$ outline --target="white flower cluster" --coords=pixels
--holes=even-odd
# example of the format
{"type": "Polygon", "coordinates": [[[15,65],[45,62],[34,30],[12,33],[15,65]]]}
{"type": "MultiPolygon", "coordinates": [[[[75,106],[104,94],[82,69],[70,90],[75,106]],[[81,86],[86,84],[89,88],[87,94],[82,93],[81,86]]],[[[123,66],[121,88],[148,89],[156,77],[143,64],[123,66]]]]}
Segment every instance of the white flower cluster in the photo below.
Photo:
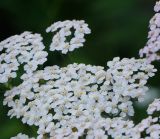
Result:
{"type": "Polygon", "coordinates": [[[107,130],[109,135],[111,136],[108,136],[114,139],[159,139],[160,137],[160,126],[158,118],[153,118],[150,116],[148,117],[140,122],[140,123],[136,125],[130,120],[125,120],[121,118],[117,118],[111,119],[111,122],[110,129],[107,130]]]}
{"type": "MultiPolygon", "coordinates": [[[[106,93],[106,89],[109,93],[109,97],[110,96],[106,103],[108,108],[109,112],[115,115],[119,114],[121,117],[125,117],[127,113],[130,117],[134,115],[134,110],[132,106],[133,100],[134,99],[139,101],[139,102],[143,101],[143,100],[145,93],[148,89],[145,85],[147,82],[148,78],[154,76],[154,72],[156,72],[156,69],[151,65],[146,63],[144,59],[135,60],[134,58],[130,59],[125,58],[121,60],[118,57],[113,59],[114,60],[107,63],[109,69],[107,70],[107,74],[108,78],[107,79],[101,87],[100,91],[106,93]]],[[[107,110],[104,112],[108,113],[107,110]]]]}
{"type": "Polygon", "coordinates": [[[24,64],[24,71],[26,71],[28,75],[32,73],[32,72],[36,70],[38,65],[42,65],[47,59],[46,56],[47,58],[48,53],[42,50],[45,48],[42,42],[42,38],[40,34],[33,34],[29,32],[27,32],[21,33],[23,34],[13,36],[1,42],[0,43],[0,83],[4,83],[8,82],[8,79],[13,78],[14,78],[17,76],[16,71],[19,69],[20,65],[24,64]]]}
{"type": "Polygon", "coordinates": [[[149,114],[154,114],[152,113],[160,111],[160,99],[156,99],[153,101],[154,102],[150,104],[147,110],[148,115],[149,114]]]}
{"type": "Polygon", "coordinates": [[[34,138],[30,138],[26,135],[21,133],[20,132],[17,136],[9,138],[12,139],[36,139],[34,138]]]}
{"type": "Polygon", "coordinates": [[[132,132],[136,134],[135,135],[133,139],[135,138],[138,139],[159,139],[160,137],[160,126],[159,122],[160,122],[158,117],[154,118],[153,119],[150,115],[149,117],[143,120],[130,131],[128,132],[132,132]]]}
{"type": "Polygon", "coordinates": [[[85,23],[84,20],[75,20],[71,21],[67,20],[62,22],[60,21],[55,23],[51,25],[51,26],[47,28],[46,32],[56,32],[56,33],[53,37],[52,42],[50,46],[50,51],[56,51],[54,50],[61,51],[62,51],[63,54],[65,54],[69,51],[72,51],[77,48],[82,47],[84,42],[85,42],[84,35],[86,34],[90,34],[91,32],[92,31],[88,28],[88,24],[85,23]],[[69,35],[70,37],[72,39],[69,39],[69,35]]]}
{"type": "MultiPolygon", "coordinates": [[[[68,125],[65,129],[62,128],[58,130],[55,130],[55,128],[52,128],[52,135],[58,134],[56,136],[52,136],[50,137],[49,135],[45,134],[45,137],[42,137],[38,136],[37,139],[43,138],[44,139],[79,139],[77,138],[96,139],[159,139],[160,137],[160,128],[159,119],[157,118],[153,118],[150,116],[140,122],[139,124],[135,125],[132,120],[124,120],[124,119],[120,117],[114,118],[106,118],[100,119],[91,117],[89,118],[92,118],[92,121],[90,120],[83,121],[80,125],[75,120],[71,120],[73,121],[72,123],[68,122],[66,121],[68,125]],[[73,123],[73,122],[76,123],[74,125],[73,123]],[[72,134],[69,133],[73,132],[72,133],[72,134]]],[[[23,139],[23,138],[10,138],[13,139],[23,139]]],[[[24,139],[28,139],[29,138],[25,138],[24,139]]]]}
{"type": "Polygon", "coordinates": [[[160,52],[159,54],[160,48],[160,12],[159,14],[160,8],[160,1],[156,3],[155,8],[154,7],[155,12],[157,12],[154,16],[150,21],[150,26],[149,24],[150,30],[148,34],[148,37],[149,39],[146,45],[143,49],[141,49],[139,53],[141,57],[145,56],[146,57],[148,62],[151,63],[151,62],[156,60],[160,60],[160,52]]]}
{"type": "Polygon", "coordinates": [[[137,99],[141,101],[147,89],[145,85],[149,77],[152,77],[156,71],[152,65],[146,63],[144,59],[137,60],[133,58],[129,59],[125,58],[121,60],[118,57],[107,63],[109,68],[106,72],[103,67],[80,64],[72,64],[60,69],[58,66],[46,67],[44,70],[36,71],[31,78],[23,78],[24,82],[20,85],[5,93],[4,105],[7,105],[11,108],[7,114],[12,117],[22,118],[22,122],[30,125],[34,125],[38,126],[38,139],[43,139],[43,136],[47,134],[51,138],[60,139],[58,138],[77,139],[78,137],[85,136],[90,139],[94,138],[105,138],[109,135],[115,136],[116,129],[119,135],[122,131],[118,131],[119,127],[113,123],[114,127],[114,131],[110,126],[111,118],[119,116],[126,117],[126,115],[133,116],[134,112],[131,99],[137,99]]]}

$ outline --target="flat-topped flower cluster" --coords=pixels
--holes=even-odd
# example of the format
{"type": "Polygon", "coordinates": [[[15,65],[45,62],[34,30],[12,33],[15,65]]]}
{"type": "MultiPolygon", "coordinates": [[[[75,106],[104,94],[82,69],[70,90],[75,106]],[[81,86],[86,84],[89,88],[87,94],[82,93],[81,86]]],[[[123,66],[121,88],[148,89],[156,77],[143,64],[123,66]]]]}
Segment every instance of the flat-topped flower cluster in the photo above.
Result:
{"type": "MultiPolygon", "coordinates": [[[[153,35],[158,28],[158,23],[160,22],[160,18],[157,17],[151,20],[151,36],[147,45],[144,49],[140,50],[141,56],[146,53],[146,58],[143,59],[127,58],[120,59],[119,57],[115,57],[112,61],[107,62],[107,66],[105,67],[81,64],[74,63],[64,67],[60,67],[56,65],[46,67],[42,70],[37,69],[39,65],[43,65],[47,58],[48,53],[44,49],[41,35],[37,34],[33,34],[29,32],[25,32],[20,35],[16,35],[5,40],[0,43],[0,83],[7,83],[9,79],[16,78],[16,73],[22,64],[25,73],[21,77],[22,83],[17,86],[13,86],[11,89],[6,91],[4,95],[5,96],[3,104],[8,106],[10,109],[7,116],[19,118],[24,124],[38,127],[36,139],[76,139],[82,138],[91,139],[105,139],[109,138],[118,139],[160,139],[160,126],[159,115],[155,114],[160,111],[160,100],[156,99],[147,109],[148,116],[138,124],[136,124],[129,118],[135,114],[133,105],[135,101],[142,102],[148,88],[146,85],[149,78],[154,76],[157,70],[150,64],[152,60],[160,59],[155,57],[157,55],[159,39],[158,41],[159,34],[153,35]],[[154,49],[154,51],[150,51],[151,45],[154,49]]],[[[77,48],[82,47],[84,42],[85,42],[84,35],[91,32],[88,26],[83,20],[79,21],[75,20],[71,21],[68,20],[63,22],[57,22],[50,26],[46,31],[55,33],[50,46],[50,51],[61,51],[64,55],[77,48]],[[74,37],[68,40],[69,35],[74,37]]],[[[10,139],[35,139],[21,133],[16,136],[10,139]]],[[[159,12],[160,8],[160,2],[156,2],[155,11],[159,12]]]]}
{"type": "Polygon", "coordinates": [[[146,63],[144,59],[135,60],[134,58],[130,59],[125,58],[125,59],[114,58],[113,61],[108,62],[109,70],[104,70],[103,67],[80,64],[73,64],[66,66],[68,67],[61,68],[57,66],[47,67],[43,70],[37,71],[28,79],[24,79],[24,82],[17,87],[15,87],[5,93],[4,105],[8,105],[11,109],[7,114],[12,117],[15,116],[22,119],[22,122],[31,125],[35,125],[39,127],[38,132],[40,138],[42,138],[44,134],[48,134],[49,137],[58,138],[65,138],[66,135],[69,138],[77,138],[83,135],[86,130],[87,137],[93,136],[94,130],[101,130],[101,136],[107,137],[106,132],[108,131],[101,124],[97,127],[97,122],[106,123],[106,118],[121,116],[119,117],[133,116],[134,112],[132,99],[142,101],[146,91],[148,89],[145,85],[149,77],[152,77],[156,71],[152,65],[146,63]]]}

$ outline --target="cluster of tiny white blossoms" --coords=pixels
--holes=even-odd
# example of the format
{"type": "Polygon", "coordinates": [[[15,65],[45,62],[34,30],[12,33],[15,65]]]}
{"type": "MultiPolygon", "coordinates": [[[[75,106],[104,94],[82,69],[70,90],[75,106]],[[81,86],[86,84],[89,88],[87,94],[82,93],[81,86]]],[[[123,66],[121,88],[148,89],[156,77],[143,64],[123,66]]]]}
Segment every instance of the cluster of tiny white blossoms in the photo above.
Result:
{"type": "MultiPolygon", "coordinates": [[[[72,126],[72,131],[69,130],[71,129],[67,129],[70,127],[70,123],[68,122],[67,121],[68,125],[66,128],[66,129],[55,131],[54,132],[55,128],[53,129],[52,130],[52,134],[55,134],[56,131],[58,135],[57,137],[53,137],[45,136],[43,139],[68,139],[76,139],[80,138],[93,139],[95,138],[100,139],[111,139],[109,138],[116,139],[159,139],[160,137],[160,129],[159,118],[153,118],[150,116],[140,122],[139,124],[135,125],[133,121],[129,120],[124,120],[124,119],[120,117],[114,118],[99,119],[95,119],[92,121],[85,121],[85,123],[80,126],[78,126],[78,122],[76,125],[80,128],[78,129],[72,126]],[[84,132],[84,135],[82,136],[78,136],[80,135],[76,132],[82,133],[80,132],[84,132]],[[72,135],[68,136],[67,135],[71,132],[75,132],[72,135]],[[61,134],[66,134],[66,136],[62,136],[61,134]],[[85,127],[86,129],[84,130],[83,128],[85,127]],[[88,127],[89,129],[89,130],[87,129],[88,127]]],[[[21,133],[19,133],[16,137],[10,138],[13,139],[35,139],[33,138],[29,138],[28,136],[21,133]]],[[[36,138],[39,139],[39,137],[36,138]]],[[[94,117],[89,117],[92,118],[94,117]]]]}
{"type": "Polygon", "coordinates": [[[108,124],[108,118],[113,118],[118,116],[123,117],[134,115],[133,103],[132,99],[142,101],[147,89],[145,85],[149,77],[152,77],[156,71],[152,65],[146,63],[144,59],[135,60],[134,58],[130,59],[125,58],[121,60],[118,57],[107,63],[109,69],[104,71],[104,68],[99,66],[94,66],[82,64],[73,64],[66,66],[68,67],[61,68],[57,66],[47,67],[43,70],[37,71],[29,78],[23,78],[24,82],[18,86],[6,92],[5,95],[4,104],[11,108],[7,114],[11,117],[16,116],[16,118],[21,118],[23,123],[25,123],[38,126],[38,139],[42,139],[46,135],[51,138],[69,138],[67,139],[77,138],[85,135],[86,138],[101,137],[107,137],[110,135],[114,137],[115,132],[107,133],[106,135],[108,124]]]}
{"type": "MultiPolygon", "coordinates": [[[[42,37],[38,34],[31,34],[30,32],[26,32],[20,35],[16,35],[0,43],[1,48],[0,61],[0,83],[6,83],[8,79],[16,77],[16,72],[21,64],[23,64],[25,73],[20,78],[22,79],[22,83],[17,86],[13,87],[5,92],[3,104],[8,106],[9,108],[8,116],[18,118],[25,124],[37,127],[37,139],[89,139],[160,139],[160,115],[155,115],[155,113],[160,111],[160,99],[155,99],[152,104],[150,104],[147,110],[148,117],[142,120],[140,123],[136,124],[129,118],[135,114],[133,105],[135,101],[142,102],[148,88],[146,85],[149,78],[154,76],[157,70],[150,63],[151,61],[159,59],[158,56],[159,44],[160,16],[158,12],[152,20],[151,20],[149,40],[146,47],[140,51],[141,56],[146,55],[147,59],[125,58],[121,59],[117,57],[107,63],[107,68],[97,66],[73,63],[68,65],[65,67],[60,67],[56,65],[46,67],[42,70],[38,70],[38,65],[42,65],[46,60],[47,52],[44,51],[44,46],[42,42],[42,37]]],[[[47,32],[57,32],[53,37],[50,47],[51,52],[57,50],[64,54],[82,46],[85,41],[84,35],[91,32],[87,24],[83,21],[79,21],[75,20],[71,21],[56,22],[47,29],[47,32]],[[69,35],[71,37],[70,42],[68,39],[69,35]]],[[[10,139],[36,139],[20,133],[16,136],[10,139]]],[[[155,11],[159,12],[160,8],[160,2],[156,2],[155,11]]]]}
{"type": "Polygon", "coordinates": [[[24,71],[26,71],[28,75],[30,74],[37,69],[38,65],[42,65],[47,59],[46,56],[47,58],[48,53],[43,50],[45,47],[42,42],[42,38],[40,34],[33,34],[29,32],[28,32],[21,33],[23,34],[13,36],[1,42],[0,43],[0,83],[7,83],[10,78],[14,78],[17,76],[16,72],[23,63],[24,67],[24,71]]]}
{"type": "Polygon", "coordinates": [[[148,62],[151,63],[151,62],[156,60],[160,60],[160,52],[159,54],[160,50],[160,12],[159,14],[160,10],[160,1],[158,1],[155,6],[154,9],[156,13],[150,21],[150,26],[149,24],[150,30],[148,34],[148,37],[149,39],[146,45],[143,49],[141,49],[139,53],[140,53],[140,57],[146,56],[144,57],[146,57],[148,62]]]}
{"type": "Polygon", "coordinates": [[[75,20],[71,21],[67,20],[62,22],[60,21],[53,24],[49,27],[47,28],[46,32],[56,32],[56,33],[53,38],[50,47],[50,51],[56,51],[54,50],[61,51],[62,51],[63,54],[65,54],[69,51],[72,51],[77,48],[82,47],[84,42],[85,42],[84,35],[86,34],[90,34],[91,32],[92,31],[88,28],[88,24],[85,23],[84,20],[75,20]],[[74,35],[72,36],[74,36],[69,41],[67,37],[74,35]],[[72,29],[74,30],[74,34],[73,33],[72,29]]]}

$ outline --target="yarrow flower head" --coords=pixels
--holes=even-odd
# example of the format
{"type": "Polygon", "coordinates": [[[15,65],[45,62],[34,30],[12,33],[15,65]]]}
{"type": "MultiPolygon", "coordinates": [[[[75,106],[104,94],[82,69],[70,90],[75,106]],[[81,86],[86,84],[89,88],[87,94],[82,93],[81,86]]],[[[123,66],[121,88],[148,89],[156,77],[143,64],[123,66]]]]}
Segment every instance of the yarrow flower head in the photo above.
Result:
{"type": "MultiPolygon", "coordinates": [[[[114,58],[113,61],[108,62],[109,70],[104,70],[104,67],[79,64],[72,64],[62,68],[57,66],[47,67],[44,70],[36,71],[31,78],[23,78],[24,82],[20,85],[5,93],[4,105],[7,105],[11,108],[7,114],[12,117],[15,116],[22,119],[22,122],[30,125],[34,125],[38,126],[38,139],[43,139],[44,135],[46,135],[51,138],[77,138],[85,135],[89,138],[98,137],[108,137],[107,131],[111,122],[111,117],[116,117],[120,115],[121,117],[132,116],[134,115],[133,102],[130,100],[134,98],[141,101],[147,89],[145,85],[149,77],[153,76],[155,71],[154,67],[149,64],[148,65],[144,59],[137,60],[133,58],[129,59],[126,58],[121,60],[118,58],[114,58]]],[[[117,126],[113,127],[117,129],[117,126]]],[[[113,135],[113,132],[109,133],[113,135]]]]}
{"type": "Polygon", "coordinates": [[[143,49],[141,49],[139,53],[140,55],[140,57],[146,57],[148,62],[151,63],[151,62],[156,60],[160,60],[160,52],[159,54],[160,50],[160,12],[159,14],[160,8],[160,1],[158,1],[155,6],[154,9],[156,13],[150,21],[150,26],[149,24],[150,30],[148,34],[148,37],[149,39],[146,45],[143,49]]]}
{"type": "Polygon", "coordinates": [[[63,54],[65,54],[69,51],[73,51],[75,49],[83,46],[83,44],[85,41],[84,35],[86,34],[90,34],[91,32],[91,31],[88,26],[89,25],[85,23],[84,20],[75,20],[69,21],[71,20],[67,20],[62,22],[60,21],[53,24],[45,30],[47,31],[45,32],[56,32],[56,33],[53,37],[52,42],[50,46],[50,51],[56,51],[54,50],[61,51],[62,51],[63,54]],[[70,40],[66,39],[70,36],[71,36],[71,38],[70,40]],[[73,39],[72,37],[73,35],[73,39]]]}
{"type": "Polygon", "coordinates": [[[0,43],[0,83],[4,83],[8,82],[8,79],[13,78],[14,78],[17,76],[16,72],[19,68],[22,63],[24,66],[24,70],[28,75],[30,74],[37,69],[38,65],[42,65],[47,59],[46,56],[47,58],[48,53],[44,51],[44,47],[45,48],[42,42],[42,38],[40,34],[33,34],[30,32],[25,32],[21,34],[13,36],[1,42],[0,43]]]}

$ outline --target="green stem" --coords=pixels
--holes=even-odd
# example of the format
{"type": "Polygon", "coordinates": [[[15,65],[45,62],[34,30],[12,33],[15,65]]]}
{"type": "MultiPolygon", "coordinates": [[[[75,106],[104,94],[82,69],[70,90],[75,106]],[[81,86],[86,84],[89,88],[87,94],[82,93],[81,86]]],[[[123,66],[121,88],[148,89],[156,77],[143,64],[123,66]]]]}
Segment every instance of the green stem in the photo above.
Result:
{"type": "Polygon", "coordinates": [[[6,88],[8,89],[12,89],[14,87],[9,83],[11,82],[7,82],[5,85],[6,88]]]}

